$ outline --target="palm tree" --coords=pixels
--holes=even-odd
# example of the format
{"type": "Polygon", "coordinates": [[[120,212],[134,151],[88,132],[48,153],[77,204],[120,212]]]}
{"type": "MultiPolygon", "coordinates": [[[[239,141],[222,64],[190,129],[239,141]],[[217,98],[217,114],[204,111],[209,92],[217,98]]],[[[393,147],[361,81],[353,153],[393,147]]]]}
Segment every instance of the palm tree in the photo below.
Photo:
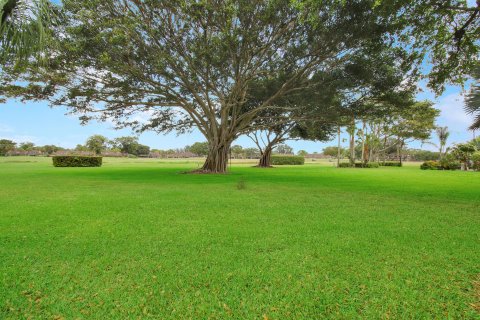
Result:
{"type": "Polygon", "coordinates": [[[1,19],[0,26],[0,64],[13,63],[27,59],[33,56],[39,60],[41,52],[45,46],[49,36],[49,32],[48,28],[52,21],[53,13],[53,5],[47,0],[0,0],[0,15],[1,19]]]}
{"type": "Polygon", "coordinates": [[[448,127],[437,127],[436,129],[436,133],[439,139],[439,148],[440,160],[442,159],[443,155],[444,148],[447,142],[448,136],[449,138],[450,132],[448,131],[448,127]]]}
{"type": "Polygon", "coordinates": [[[465,101],[465,111],[470,114],[474,117],[474,121],[472,125],[471,125],[469,129],[472,130],[480,129],[480,67],[478,67],[474,74],[474,78],[476,79],[476,83],[472,87],[470,91],[467,95],[465,101]]]}

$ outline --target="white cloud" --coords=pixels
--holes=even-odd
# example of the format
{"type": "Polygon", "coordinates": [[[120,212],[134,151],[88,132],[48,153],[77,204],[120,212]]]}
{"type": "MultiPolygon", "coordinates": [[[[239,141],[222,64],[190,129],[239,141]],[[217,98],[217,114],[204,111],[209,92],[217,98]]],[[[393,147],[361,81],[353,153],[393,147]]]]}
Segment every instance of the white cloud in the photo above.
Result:
{"type": "Polygon", "coordinates": [[[38,145],[42,140],[41,138],[35,136],[27,135],[14,135],[6,138],[15,141],[13,142],[20,143],[27,142],[31,142],[38,145]]]}
{"type": "Polygon", "coordinates": [[[5,124],[1,124],[0,122],[0,133],[10,133],[14,132],[13,128],[10,126],[5,124]]]}
{"type": "Polygon", "coordinates": [[[468,128],[472,122],[472,118],[464,112],[464,97],[459,93],[454,93],[456,94],[451,94],[444,97],[440,98],[436,106],[440,111],[441,109],[441,114],[438,120],[439,124],[448,126],[452,133],[463,134],[468,132],[468,128]]]}

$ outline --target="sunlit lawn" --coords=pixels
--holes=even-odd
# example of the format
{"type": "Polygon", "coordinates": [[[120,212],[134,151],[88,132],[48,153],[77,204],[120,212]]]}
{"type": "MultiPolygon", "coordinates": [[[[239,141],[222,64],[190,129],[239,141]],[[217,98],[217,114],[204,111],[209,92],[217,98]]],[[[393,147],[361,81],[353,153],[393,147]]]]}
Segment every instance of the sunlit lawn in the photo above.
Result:
{"type": "Polygon", "coordinates": [[[167,319],[318,319],[389,318],[396,319],[453,318],[478,318],[480,305],[480,173],[462,172],[420,171],[417,164],[401,168],[359,169],[336,169],[331,162],[308,161],[306,166],[265,169],[251,168],[252,163],[234,164],[229,175],[193,175],[179,173],[198,167],[202,160],[106,159],[103,168],[52,168],[49,158],[0,158],[0,319],[108,319],[144,318],[167,319]],[[245,189],[237,189],[240,179],[245,181],[245,189]]]}

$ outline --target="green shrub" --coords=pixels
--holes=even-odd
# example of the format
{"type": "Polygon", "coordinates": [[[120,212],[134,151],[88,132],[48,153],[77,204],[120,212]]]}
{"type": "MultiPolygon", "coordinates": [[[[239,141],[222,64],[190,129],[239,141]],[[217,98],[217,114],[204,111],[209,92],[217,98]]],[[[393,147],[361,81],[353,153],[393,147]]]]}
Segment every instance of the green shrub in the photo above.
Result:
{"type": "Polygon", "coordinates": [[[452,156],[451,155],[447,155],[439,162],[440,166],[439,170],[440,169],[445,170],[457,170],[461,169],[461,163],[452,156]]]}
{"type": "Polygon", "coordinates": [[[473,164],[472,168],[477,171],[480,171],[480,151],[476,151],[472,156],[472,160],[473,164]]]}
{"type": "Polygon", "coordinates": [[[386,161],[388,162],[383,162],[379,163],[380,166],[384,166],[397,167],[402,167],[402,163],[398,162],[390,161],[386,161]]]}
{"type": "Polygon", "coordinates": [[[53,156],[52,158],[54,167],[102,167],[102,157],[86,156],[53,156]]]}
{"type": "Polygon", "coordinates": [[[343,163],[339,163],[337,167],[342,168],[346,168],[351,167],[350,163],[348,162],[341,162],[343,163]]]}
{"type": "Polygon", "coordinates": [[[358,168],[379,168],[379,164],[375,162],[363,163],[359,162],[361,163],[355,163],[355,167],[358,168]]]}
{"type": "MultiPolygon", "coordinates": [[[[372,163],[355,163],[354,167],[357,168],[378,168],[379,166],[379,164],[375,162],[370,162],[372,163]]],[[[337,166],[340,168],[347,168],[351,167],[351,164],[347,162],[343,162],[345,163],[341,163],[337,166]]]]}
{"type": "Polygon", "coordinates": [[[425,170],[436,170],[441,169],[441,166],[439,162],[437,161],[425,161],[420,167],[420,169],[425,170]]]}
{"type": "Polygon", "coordinates": [[[283,156],[275,155],[271,157],[272,163],[272,165],[304,165],[305,161],[305,158],[301,156],[283,156]]]}

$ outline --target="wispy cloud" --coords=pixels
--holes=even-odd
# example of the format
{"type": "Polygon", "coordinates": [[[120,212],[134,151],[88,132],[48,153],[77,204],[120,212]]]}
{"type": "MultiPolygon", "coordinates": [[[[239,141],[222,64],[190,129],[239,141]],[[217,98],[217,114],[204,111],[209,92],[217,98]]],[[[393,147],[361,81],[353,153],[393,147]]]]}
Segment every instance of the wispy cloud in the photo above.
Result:
{"type": "Polygon", "coordinates": [[[11,126],[4,124],[0,123],[0,133],[10,133],[14,132],[13,126],[12,128],[11,126]]]}
{"type": "Polygon", "coordinates": [[[439,119],[439,123],[443,125],[447,125],[452,133],[456,133],[461,134],[467,133],[469,127],[472,121],[471,117],[465,113],[464,108],[464,96],[459,93],[454,93],[456,94],[451,94],[444,97],[440,98],[436,106],[441,112],[439,119]]]}

